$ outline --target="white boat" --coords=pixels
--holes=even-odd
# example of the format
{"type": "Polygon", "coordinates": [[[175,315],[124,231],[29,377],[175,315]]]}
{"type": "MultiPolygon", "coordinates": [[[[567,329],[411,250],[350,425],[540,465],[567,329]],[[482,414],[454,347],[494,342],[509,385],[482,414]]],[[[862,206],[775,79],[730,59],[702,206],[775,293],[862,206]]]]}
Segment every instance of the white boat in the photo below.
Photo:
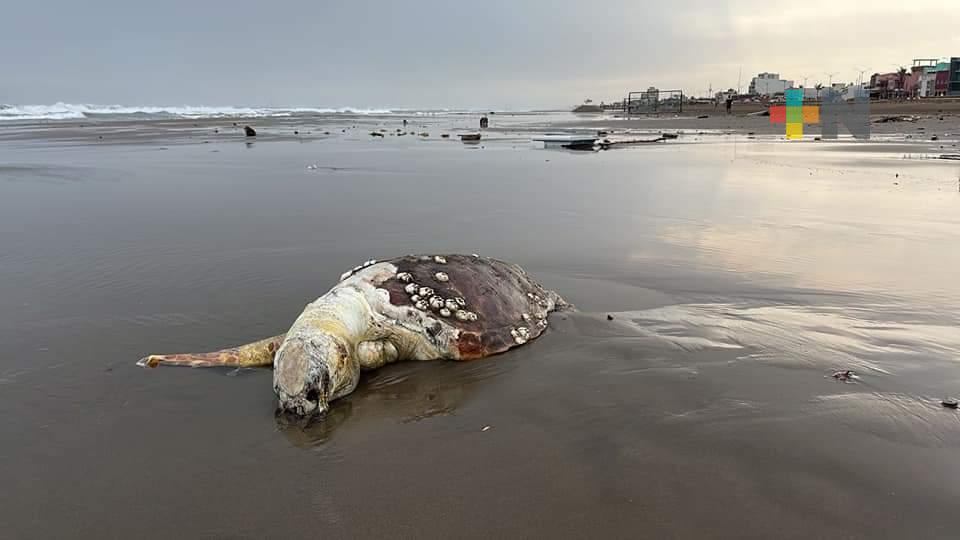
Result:
{"type": "Polygon", "coordinates": [[[597,136],[594,134],[578,134],[556,133],[554,134],[547,134],[533,138],[532,140],[536,142],[542,142],[546,144],[581,145],[591,144],[597,140],[597,136]]]}

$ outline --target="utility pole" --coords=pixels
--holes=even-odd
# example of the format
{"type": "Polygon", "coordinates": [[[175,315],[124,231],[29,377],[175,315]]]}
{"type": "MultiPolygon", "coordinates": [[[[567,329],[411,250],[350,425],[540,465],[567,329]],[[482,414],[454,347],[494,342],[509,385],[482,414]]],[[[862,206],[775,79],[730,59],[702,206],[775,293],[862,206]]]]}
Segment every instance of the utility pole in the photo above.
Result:
{"type": "Polygon", "coordinates": [[[742,94],[741,89],[742,69],[742,65],[741,65],[738,72],[738,85],[737,92],[738,96],[742,94]]]}
{"type": "Polygon", "coordinates": [[[865,68],[854,67],[855,70],[859,72],[858,85],[862,86],[863,85],[864,75],[867,70],[869,69],[865,68]]]}
{"type": "Polygon", "coordinates": [[[838,72],[834,72],[832,73],[826,73],[824,74],[828,75],[828,86],[832,88],[832,78],[838,74],[838,72]]]}

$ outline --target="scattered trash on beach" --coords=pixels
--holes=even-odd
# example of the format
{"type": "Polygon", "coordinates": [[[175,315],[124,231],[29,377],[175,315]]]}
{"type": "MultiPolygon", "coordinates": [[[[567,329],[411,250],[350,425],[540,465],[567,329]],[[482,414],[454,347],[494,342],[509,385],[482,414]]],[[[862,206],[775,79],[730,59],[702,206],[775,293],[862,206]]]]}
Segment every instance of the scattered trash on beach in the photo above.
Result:
{"type": "Polygon", "coordinates": [[[916,122],[920,119],[918,117],[910,115],[896,115],[894,116],[886,116],[873,120],[873,123],[905,122],[916,122]]]}
{"type": "Polygon", "coordinates": [[[244,131],[246,136],[249,137],[254,137],[258,134],[257,133],[255,129],[248,125],[244,127],[244,131]]]}
{"type": "Polygon", "coordinates": [[[835,371],[832,375],[833,378],[843,382],[851,382],[860,378],[851,370],[844,370],[840,371],[835,371]]]}
{"type": "Polygon", "coordinates": [[[379,132],[373,131],[375,132],[370,132],[370,136],[375,137],[384,137],[384,134],[379,132]]]}
{"type": "Polygon", "coordinates": [[[488,426],[485,426],[480,430],[484,432],[489,430],[490,428],[491,430],[491,426],[487,425],[488,426]]]}
{"type": "Polygon", "coordinates": [[[709,115],[701,115],[697,116],[697,119],[705,119],[709,118],[709,115]]]}
{"type": "Polygon", "coordinates": [[[449,134],[443,133],[445,134],[441,134],[441,138],[449,138],[450,136],[449,134]]]}
{"type": "Polygon", "coordinates": [[[939,156],[939,159],[950,160],[955,160],[960,161],[960,154],[943,154],[939,156]]]}
{"type": "Polygon", "coordinates": [[[605,150],[619,146],[643,144],[649,144],[661,142],[665,140],[665,138],[661,136],[654,139],[637,139],[613,141],[605,140],[598,143],[600,149],[605,150]]]}
{"type": "Polygon", "coordinates": [[[960,404],[957,399],[951,398],[946,398],[941,401],[941,405],[946,408],[957,409],[960,404]]]}
{"type": "Polygon", "coordinates": [[[613,315],[609,314],[607,314],[607,320],[610,321],[614,320],[614,319],[613,315]]]}

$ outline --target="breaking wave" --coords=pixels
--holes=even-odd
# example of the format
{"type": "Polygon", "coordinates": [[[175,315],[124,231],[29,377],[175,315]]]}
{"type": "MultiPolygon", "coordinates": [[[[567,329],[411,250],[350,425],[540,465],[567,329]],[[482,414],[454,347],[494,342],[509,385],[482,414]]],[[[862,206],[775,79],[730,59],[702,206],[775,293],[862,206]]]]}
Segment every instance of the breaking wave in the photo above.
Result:
{"type": "Polygon", "coordinates": [[[60,102],[52,105],[0,105],[0,121],[92,119],[97,118],[184,118],[192,119],[242,117],[284,117],[299,114],[339,114],[380,115],[401,112],[388,109],[369,109],[345,107],[341,108],[293,108],[214,106],[136,106],[73,104],[60,102]]]}

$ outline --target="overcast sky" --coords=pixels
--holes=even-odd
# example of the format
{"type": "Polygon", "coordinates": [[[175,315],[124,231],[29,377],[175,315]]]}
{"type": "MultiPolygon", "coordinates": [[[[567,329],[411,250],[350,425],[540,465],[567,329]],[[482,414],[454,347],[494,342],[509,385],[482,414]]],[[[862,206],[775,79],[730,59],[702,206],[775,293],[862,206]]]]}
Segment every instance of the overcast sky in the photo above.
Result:
{"type": "Polygon", "coordinates": [[[741,65],[744,89],[758,71],[772,71],[810,85],[837,71],[834,80],[854,81],[858,70],[891,71],[917,57],[960,56],[960,0],[893,1],[819,0],[674,0],[652,3],[637,0],[577,1],[558,0],[402,1],[338,0],[170,0],[146,2],[133,0],[25,0],[5,3],[0,26],[0,103],[37,104],[58,102],[139,105],[210,105],[356,107],[469,107],[510,109],[566,107],[589,97],[598,100],[620,99],[626,91],[654,86],[697,94],[736,86],[741,65]]]}

